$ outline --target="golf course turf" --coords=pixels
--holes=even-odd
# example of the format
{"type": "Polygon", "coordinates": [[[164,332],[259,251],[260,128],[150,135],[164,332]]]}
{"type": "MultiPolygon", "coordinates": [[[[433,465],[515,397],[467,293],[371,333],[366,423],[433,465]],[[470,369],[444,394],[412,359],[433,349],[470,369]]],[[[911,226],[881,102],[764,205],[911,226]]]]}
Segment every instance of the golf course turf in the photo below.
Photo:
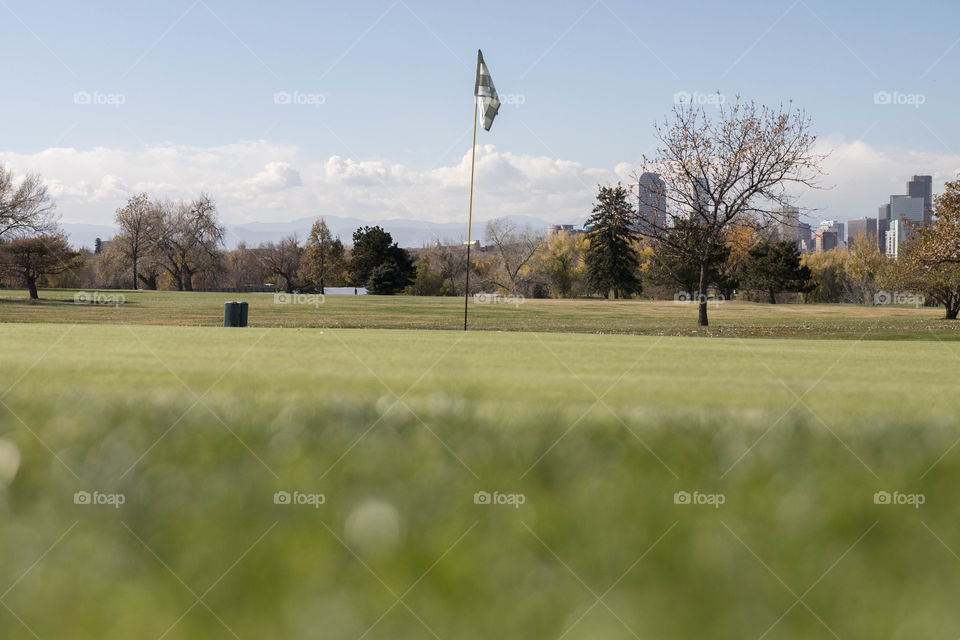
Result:
{"type": "MultiPolygon", "coordinates": [[[[71,313],[127,311],[125,307],[72,310],[48,305],[43,321],[0,323],[0,482],[0,577],[4,638],[240,637],[429,638],[833,637],[955,637],[960,630],[954,595],[960,584],[955,488],[960,480],[956,343],[916,327],[910,341],[877,339],[869,326],[856,336],[825,340],[614,335],[536,331],[434,331],[255,326],[244,329],[52,320],[59,308],[71,313]]],[[[421,300],[357,298],[348,303],[419,308],[421,300]]],[[[850,313],[829,321],[849,332],[863,320],[850,313]]],[[[555,321],[531,300],[533,322],[555,321]]],[[[904,310],[888,310],[876,323],[893,324],[904,310]]],[[[5,302],[19,316],[34,312],[26,304],[5,302]]],[[[937,323],[937,310],[910,310],[937,323]]],[[[160,298],[189,300],[193,294],[158,294],[160,298]]],[[[152,314],[162,324],[174,312],[152,314]]],[[[230,295],[195,294],[222,301],[230,295]]]]}

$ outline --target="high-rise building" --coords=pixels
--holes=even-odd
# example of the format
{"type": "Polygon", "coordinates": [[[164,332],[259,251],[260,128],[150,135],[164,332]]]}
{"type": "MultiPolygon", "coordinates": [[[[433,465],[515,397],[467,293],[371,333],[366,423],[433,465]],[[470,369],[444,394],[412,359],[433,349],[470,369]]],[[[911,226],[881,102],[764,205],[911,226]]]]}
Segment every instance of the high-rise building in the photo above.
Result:
{"type": "Polygon", "coordinates": [[[798,250],[802,253],[812,253],[814,249],[812,238],[812,230],[810,224],[804,222],[800,222],[797,227],[798,231],[797,236],[797,244],[798,250]]]}
{"type": "Polygon", "coordinates": [[[657,173],[647,172],[640,176],[638,183],[638,203],[637,222],[638,230],[649,233],[653,229],[664,229],[667,223],[666,192],[665,183],[657,173]]]}
{"type": "Polygon", "coordinates": [[[897,258],[902,241],[906,239],[908,232],[906,222],[902,219],[896,219],[891,221],[889,230],[886,235],[886,242],[885,253],[888,258],[897,258]]]}
{"type": "Polygon", "coordinates": [[[879,207],[878,212],[877,227],[878,243],[878,247],[881,252],[885,252],[886,248],[885,235],[889,228],[890,218],[890,204],[884,204],[879,207]]]}
{"type": "Polygon", "coordinates": [[[836,231],[821,229],[814,233],[815,252],[821,253],[838,247],[838,237],[836,231]]]}
{"type": "Polygon", "coordinates": [[[818,230],[825,231],[830,231],[836,234],[836,238],[839,246],[846,242],[845,229],[845,224],[834,220],[822,220],[819,225],[818,230]]]}
{"type": "Polygon", "coordinates": [[[923,223],[925,219],[925,210],[926,204],[923,197],[917,197],[906,195],[892,195],[890,198],[890,221],[902,219],[917,223],[923,223]]]}
{"type": "Polygon", "coordinates": [[[911,180],[907,182],[907,195],[913,197],[919,197],[923,199],[924,203],[924,215],[923,222],[927,223],[931,220],[933,206],[932,193],[932,176],[926,175],[914,175],[911,180]]]}
{"type": "Polygon", "coordinates": [[[812,234],[810,224],[799,220],[800,214],[799,208],[791,206],[784,206],[775,212],[778,218],[773,227],[773,231],[777,239],[781,241],[793,241],[800,253],[809,253],[813,251],[812,234]]]}
{"type": "Polygon", "coordinates": [[[784,206],[775,212],[777,218],[774,227],[774,231],[777,237],[781,241],[786,241],[790,240],[794,241],[798,241],[799,215],[799,209],[791,206],[784,206]]]}
{"type": "MultiPolygon", "coordinates": [[[[881,251],[888,252],[887,234],[893,229],[893,221],[900,220],[923,224],[929,221],[929,211],[927,207],[927,194],[932,188],[932,182],[917,179],[929,178],[929,176],[914,176],[914,180],[908,183],[908,190],[923,194],[918,196],[908,195],[891,195],[888,204],[879,206],[877,223],[878,245],[881,251]]],[[[897,244],[901,238],[893,241],[897,244]]],[[[901,229],[898,233],[902,233],[901,229]]]]}
{"type": "Polygon", "coordinates": [[[852,246],[858,236],[862,235],[876,239],[877,233],[877,218],[862,217],[849,220],[847,225],[848,229],[847,242],[848,246],[852,246]]]}

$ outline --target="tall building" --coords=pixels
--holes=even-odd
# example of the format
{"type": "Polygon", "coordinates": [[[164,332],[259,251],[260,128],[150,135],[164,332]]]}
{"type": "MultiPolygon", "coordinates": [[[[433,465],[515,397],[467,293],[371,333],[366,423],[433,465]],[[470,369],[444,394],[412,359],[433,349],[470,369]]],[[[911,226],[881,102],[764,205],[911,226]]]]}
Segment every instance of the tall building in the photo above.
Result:
{"type": "Polygon", "coordinates": [[[926,203],[923,197],[917,197],[906,195],[892,195],[890,198],[890,221],[904,219],[912,222],[923,223],[925,219],[925,211],[926,203]]]}
{"type": "MultiPolygon", "coordinates": [[[[891,195],[888,204],[879,206],[877,223],[878,237],[878,245],[881,251],[888,253],[889,246],[886,236],[893,228],[893,222],[897,220],[905,220],[911,222],[923,224],[929,221],[929,211],[926,204],[926,195],[915,196],[909,195],[891,195]]],[[[908,189],[913,189],[915,192],[932,189],[932,182],[912,181],[908,184],[908,189]]],[[[915,180],[919,178],[926,178],[930,176],[914,176],[915,180]]],[[[894,242],[899,243],[900,238],[894,242]]],[[[896,233],[902,233],[901,229],[896,233]]]]}
{"type": "Polygon", "coordinates": [[[795,243],[798,250],[802,253],[809,253],[813,251],[811,228],[810,224],[799,221],[800,213],[799,208],[791,206],[784,206],[776,212],[779,218],[773,228],[775,235],[779,241],[791,241],[795,243]]]}
{"type": "Polygon", "coordinates": [[[823,231],[829,231],[835,233],[838,245],[839,246],[846,242],[845,229],[845,224],[834,220],[824,220],[820,222],[818,230],[823,231]]]}
{"type": "Polygon", "coordinates": [[[797,228],[797,244],[798,250],[802,253],[812,253],[814,250],[812,239],[812,230],[810,224],[802,222],[799,222],[797,228]]]}
{"type": "Polygon", "coordinates": [[[665,183],[657,173],[647,172],[640,176],[638,183],[638,200],[637,223],[638,229],[642,232],[648,232],[652,229],[662,229],[666,227],[667,220],[666,197],[665,183]]]}
{"type": "Polygon", "coordinates": [[[906,238],[908,232],[905,223],[903,219],[896,219],[891,221],[889,230],[886,235],[886,248],[885,253],[888,258],[897,258],[902,241],[906,238]]]}
{"type": "Polygon", "coordinates": [[[886,248],[885,235],[889,228],[890,218],[890,213],[891,209],[889,204],[884,204],[879,207],[878,212],[877,227],[878,247],[881,252],[885,252],[886,248]]]}
{"type": "Polygon", "coordinates": [[[838,240],[837,231],[822,229],[814,233],[814,238],[815,250],[818,254],[838,247],[838,240]]]}
{"type": "Polygon", "coordinates": [[[926,175],[914,175],[911,180],[907,182],[907,195],[913,197],[919,197],[923,199],[924,203],[924,223],[928,223],[931,219],[933,206],[932,191],[932,176],[926,175]]]}
{"type": "Polygon", "coordinates": [[[859,235],[876,238],[877,234],[877,224],[878,220],[874,218],[862,217],[848,220],[847,226],[848,230],[847,241],[848,246],[852,246],[859,235]]]}
{"type": "Polygon", "coordinates": [[[799,220],[799,209],[791,206],[782,206],[776,213],[778,219],[775,224],[774,230],[778,239],[782,241],[792,240],[794,241],[798,240],[799,220]]]}

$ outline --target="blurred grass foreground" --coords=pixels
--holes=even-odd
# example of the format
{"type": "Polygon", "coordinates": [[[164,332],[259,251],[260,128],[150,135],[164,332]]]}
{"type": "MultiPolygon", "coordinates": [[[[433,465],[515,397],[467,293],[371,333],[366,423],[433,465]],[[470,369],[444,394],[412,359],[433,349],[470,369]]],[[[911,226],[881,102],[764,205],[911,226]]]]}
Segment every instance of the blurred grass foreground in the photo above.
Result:
{"type": "Polygon", "coordinates": [[[254,638],[518,638],[956,638],[960,633],[960,531],[956,518],[960,465],[956,349],[942,341],[739,339],[483,332],[179,327],[33,323],[0,328],[0,637],[5,639],[254,638]]]}

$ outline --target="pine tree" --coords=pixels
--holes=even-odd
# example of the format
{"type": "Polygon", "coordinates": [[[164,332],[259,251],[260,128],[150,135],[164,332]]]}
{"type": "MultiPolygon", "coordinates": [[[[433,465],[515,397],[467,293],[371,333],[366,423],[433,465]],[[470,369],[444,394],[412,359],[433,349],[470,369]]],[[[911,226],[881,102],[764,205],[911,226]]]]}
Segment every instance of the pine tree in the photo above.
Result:
{"type": "Polygon", "coordinates": [[[628,191],[618,183],[616,187],[600,187],[596,203],[588,222],[589,231],[587,236],[588,244],[585,260],[590,288],[607,296],[612,292],[614,298],[619,298],[641,290],[641,283],[638,277],[639,256],[635,247],[636,233],[633,226],[634,211],[628,200],[628,191]]]}

